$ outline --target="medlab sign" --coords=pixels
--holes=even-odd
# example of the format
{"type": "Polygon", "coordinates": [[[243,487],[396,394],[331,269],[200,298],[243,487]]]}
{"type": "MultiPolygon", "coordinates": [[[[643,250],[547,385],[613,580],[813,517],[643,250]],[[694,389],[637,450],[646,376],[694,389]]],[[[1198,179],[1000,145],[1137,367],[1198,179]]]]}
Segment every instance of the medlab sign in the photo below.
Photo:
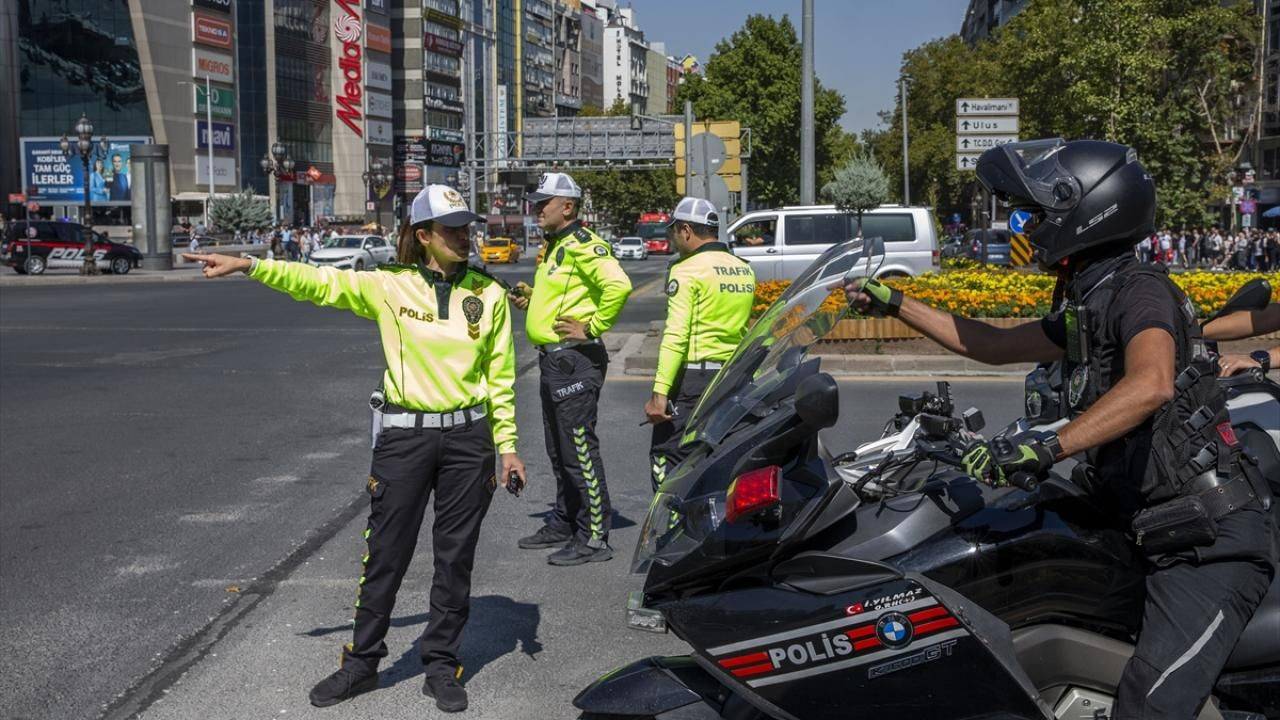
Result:
{"type": "Polygon", "coordinates": [[[337,116],[359,137],[363,137],[361,109],[363,105],[363,70],[361,41],[363,34],[359,12],[360,0],[333,0],[341,13],[335,13],[334,26],[335,37],[341,44],[341,56],[338,63],[342,80],[340,89],[335,96],[337,116]]]}

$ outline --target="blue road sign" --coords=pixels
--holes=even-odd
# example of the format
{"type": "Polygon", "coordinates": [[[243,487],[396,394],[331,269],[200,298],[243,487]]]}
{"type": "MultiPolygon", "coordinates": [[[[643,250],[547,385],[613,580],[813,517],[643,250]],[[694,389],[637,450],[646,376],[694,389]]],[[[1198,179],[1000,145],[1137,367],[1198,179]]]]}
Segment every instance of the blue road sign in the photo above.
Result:
{"type": "Polygon", "coordinates": [[[1031,214],[1023,210],[1016,210],[1010,215],[1009,222],[1009,228],[1013,233],[1020,234],[1024,234],[1024,226],[1027,221],[1031,219],[1031,214]]]}

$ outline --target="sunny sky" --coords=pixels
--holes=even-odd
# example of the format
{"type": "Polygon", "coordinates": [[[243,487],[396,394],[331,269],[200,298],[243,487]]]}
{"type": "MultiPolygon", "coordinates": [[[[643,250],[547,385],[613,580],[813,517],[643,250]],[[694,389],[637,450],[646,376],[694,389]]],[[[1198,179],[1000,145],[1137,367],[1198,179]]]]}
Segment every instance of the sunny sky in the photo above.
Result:
{"type": "MultiPolygon", "coordinates": [[[[815,0],[815,71],[825,87],[832,87],[844,94],[847,111],[841,123],[846,130],[857,133],[878,126],[877,112],[891,107],[895,101],[897,78],[903,52],[930,40],[959,32],[967,0],[897,0],[889,3],[870,0],[815,0]]],[[[751,14],[790,15],[799,35],[802,0],[630,0],[640,26],[648,40],[665,42],[668,54],[679,56],[692,53],[705,63],[717,42],[741,27],[746,17],[751,14]]]]}

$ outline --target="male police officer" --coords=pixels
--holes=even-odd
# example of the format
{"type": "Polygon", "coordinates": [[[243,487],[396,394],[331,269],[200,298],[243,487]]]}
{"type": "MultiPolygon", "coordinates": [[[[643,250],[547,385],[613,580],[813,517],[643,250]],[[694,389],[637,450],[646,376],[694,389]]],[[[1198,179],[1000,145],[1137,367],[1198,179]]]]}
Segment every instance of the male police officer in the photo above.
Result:
{"type": "Polygon", "coordinates": [[[963,460],[971,475],[1000,486],[1022,473],[1039,474],[1064,457],[1083,453],[1089,471],[1073,473],[1131,524],[1136,542],[1151,561],[1143,623],[1134,654],[1123,672],[1111,718],[1191,718],[1197,713],[1274,575],[1273,527],[1266,485],[1249,456],[1243,454],[1232,431],[1224,400],[1189,303],[1163,270],[1136,262],[1132,246],[1153,231],[1155,186],[1131,148],[1106,142],[1044,140],[1011,144],[983,153],[977,164],[977,177],[990,192],[1031,214],[1029,238],[1042,265],[1059,273],[1054,312],[1041,322],[1003,330],[933,309],[873,280],[848,283],[845,291],[853,306],[894,315],[953,351],[990,364],[1064,359],[1062,406],[1071,420],[1059,432],[997,440],[969,451],[963,460]]]}
{"type": "Polygon", "coordinates": [[[631,282],[611,252],[609,245],[577,220],[581,190],[567,173],[543,174],[536,191],[528,195],[545,235],[543,253],[537,265],[534,287],[519,282],[513,292],[518,307],[527,307],[526,333],[540,353],[541,393],[546,447],[557,481],[557,504],[541,530],[517,541],[521,549],[565,546],[547,557],[551,565],[573,565],[610,559],[613,553],[608,543],[611,509],[596,432],[597,404],[609,358],[599,337],[613,325],[631,291],[631,282]]]}
{"type": "Polygon", "coordinates": [[[680,449],[682,431],[697,401],[723,363],[729,359],[745,335],[754,298],[755,276],[749,264],[731,253],[725,244],[717,241],[719,221],[714,205],[705,199],[686,197],[677,205],[667,234],[681,257],[670,265],[667,276],[668,311],[659,353],[658,364],[652,395],[643,411],[654,426],[650,452],[652,485],[655,492],[669,471],[687,455],[680,449]]]}

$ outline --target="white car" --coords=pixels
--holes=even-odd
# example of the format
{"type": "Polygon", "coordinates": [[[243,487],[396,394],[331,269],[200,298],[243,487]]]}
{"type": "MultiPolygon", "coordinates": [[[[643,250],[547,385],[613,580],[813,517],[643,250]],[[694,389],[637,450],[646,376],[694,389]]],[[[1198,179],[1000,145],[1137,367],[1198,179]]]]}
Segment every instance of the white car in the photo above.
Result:
{"type": "Polygon", "coordinates": [[[613,244],[614,252],[618,259],[634,259],[645,260],[648,256],[648,251],[645,243],[642,238],[634,236],[629,236],[622,238],[613,244]]]}
{"type": "Polygon", "coordinates": [[[326,266],[357,270],[372,269],[383,263],[393,262],[395,257],[395,247],[384,238],[374,235],[336,236],[325,240],[321,248],[312,253],[308,262],[315,266],[326,266]]]}

